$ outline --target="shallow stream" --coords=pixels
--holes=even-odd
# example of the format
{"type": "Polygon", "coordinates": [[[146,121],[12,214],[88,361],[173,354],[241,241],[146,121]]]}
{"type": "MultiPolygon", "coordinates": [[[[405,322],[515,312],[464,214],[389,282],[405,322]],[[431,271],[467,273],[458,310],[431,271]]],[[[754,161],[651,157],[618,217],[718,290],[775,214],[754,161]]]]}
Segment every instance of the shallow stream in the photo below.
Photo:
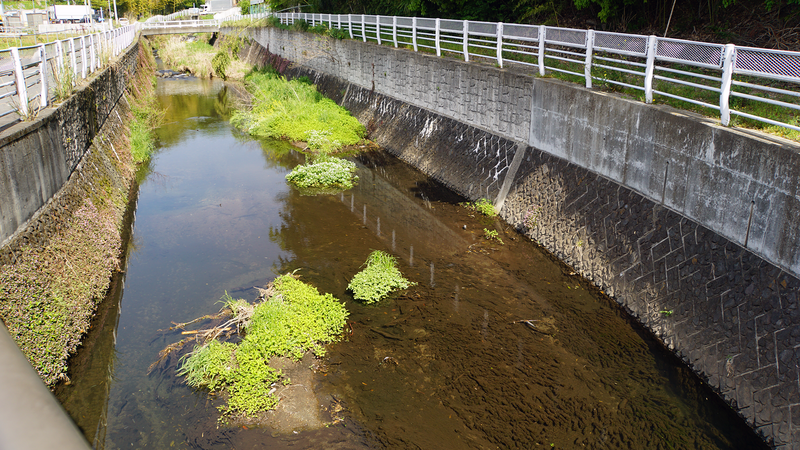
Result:
{"type": "MultiPolygon", "coordinates": [[[[254,140],[232,129],[226,120],[230,94],[220,81],[159,79],[158,97],[168,112],[166,123],[158,132],[160,150],[141,174],[125,273],[117,278],[82,352],[71,361],[71,383],[58,389],[59,398],[97,449],[252,448],[533,449],[537,448],[690,449],[766,448],[744,423],[683,366],[626,316],[612,301],[502,222],[477,216],[458,203],[465,201],[384,152],[358,156],[360,183],[356,188],[335,196],[301,196],[286,184],[284,176],[305,159],[284,142],[254,140]],[[296,270],[306,282],[343,300],[351,314],[344,341],[330,346],[325,360],[304,362],[315,369],[291,387],[315,394],[328,426],[315,430],[219,425],[218,400],[187,388],[175,374],[175,360],[147,375],[161,348],[182,338],[180,334],[158,331],[218,310],[223,293],[250,300],[274,276],[296,270]],[[371,307],[354,302],[345,287],[372,249],[386,250],[399,258],[401,271],[418,286],[371,307]],[[484,229],[498,231],[503,243],[486,239],[484,229]]],[[[282,401],[291,406],[291,388],[282,401]]]]}

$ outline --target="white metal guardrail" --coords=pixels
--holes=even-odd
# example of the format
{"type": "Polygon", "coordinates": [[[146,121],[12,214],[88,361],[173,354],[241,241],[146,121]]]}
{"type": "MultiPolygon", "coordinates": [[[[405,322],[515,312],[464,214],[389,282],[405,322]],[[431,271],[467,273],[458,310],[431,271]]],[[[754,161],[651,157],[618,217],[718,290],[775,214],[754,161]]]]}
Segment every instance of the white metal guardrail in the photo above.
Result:
{"type": "MultiPolygon", "coordinates": [[[[33,108],[40,109],[48,106],[55,98],[55,90],[59,80],[72,80],[73,84],[87,77],[104,66],[110,58],[118,55],[136,39],[136,25],[124,27],[102,32],[64,39],[34,46],[13,48],[0,51],[0,118],[17,114],[17,118],[29,116],[33,108]]],[[[5,123],[10,123],[6,117],[5,123]]]]}
{"type": "MultiPolygon", "coordinates": [[[[458,56],[466,61],[477,59],[493,61],[501,68],[508,63],[531,66],[541,77],[552,71],[574,77],[591,89],[595,83],[613,85],[640,92],[648,104],[659,96],[675,99],[717,111],[723,125],[729,125],[732,115],[800,131],[800,52],[784,51],[708,43],[640,35],[533,25],[411,17],[298,13],[273,14],[287,25],[303,20],[313,26],[321,25],[345,31],[353,39],[375,42],[382,45],[405,46],[414,50],[426,49],[439,55],[446,54],[458,56]],[[779,108],[779,116],[790,118],[785,122],[771,119],[757,112],[765,108],[779,108]],[[751,105],[750,112],[746,112],[746,103],[751,105]]],[[[269,12],[245,16],[232,16],[223,20],[256,19],[268,17],[269,12]]]]}
{"type": "Polygon", "coordinates": [[[173,20],[148,22],[142,23],[142,30],[175,30],[175,32],[180,33],[182,29],[189,29],[206,28],[210,30],[218,30],[222,21],[213,19],[211,20],[173,20]]]}

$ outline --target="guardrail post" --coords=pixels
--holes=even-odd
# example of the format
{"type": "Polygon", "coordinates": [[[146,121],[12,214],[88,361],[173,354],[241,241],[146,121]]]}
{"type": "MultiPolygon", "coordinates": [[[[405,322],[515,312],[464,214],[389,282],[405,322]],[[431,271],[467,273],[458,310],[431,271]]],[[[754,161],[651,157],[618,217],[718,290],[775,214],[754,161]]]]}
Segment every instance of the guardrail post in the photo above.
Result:
{"type": "Polygon", "coordinates": [[[47,58],[45,44],[39,44],[39,55],[40,61],[39,68],[41,91],[39,105],[40,103],[40,108],[45,108],[48,104],[48,96],[49,92],[47,78],[47,64],[46,66],[47,58]]]}
{"type": "Polygon", "coordinates": [[[63,53],[63,45],[61,40],[55,41],[56,55],[56,61],[57,67],[53,69],[60,72],[64,66],[63,53]]]}
{"type": "Polygon", "coordinates": [[[413,48],[416,53],[418,51],[417,36],[417,18],[413,16],[412,21],[412,38],[413,48]]]}
{"type": "Polygon", "coordinates": [[[538,58],[539,75],[544,77],[545,73],[545,54],[546,28],[543,24],[539,26],[538,35],[539,44],[538,53],[538,58]]]}
{"type": "Polygon", "coordinates": [[[437,56],[441,56],[440,34],[441,33],[440,24],[440,19],[436,17],[435,22],[435,44],[436,54],[437,56]]]}
{"type": "Polygon", "coordinates": [[[350,39],[354,39],[353,31],[352,18],[352,14],[348,14],[348,27],[349,31],[350,39]]]}
{"type": "Polygon", "coordinates": [[[497,63],[501,69],[503,67],[502,47],[503,45],[503,23],[500,21],[497,25],[497,63]]]}
{"type": "Polygon", "coordinates": [[[19,104],[18,107],[19,113],[23,116],[27,116],[28,112],[27,87],[26,86],[20,58],[18,48],[12,46],[11,51],[13,60],[15,79],[19,104]]]}
{"type": "Polygon", "coordinates": [[[646,103],[653,103],[653,89],[654,69],[657,46],[657,38],[654,34],[648,37],[647,50],[647,58],[644,83],[645,97],[646,103]]]}
{"type": "Polygon", "coordinates": [[[393,43],[395,48],[399,47],[398,46],[397,35],[397,16],[391,16],[393,17],[392,30],[393,43]]]}
{"type": "Polygon", "coordinates": [[[73,77],[77,75],[77,62],[75,52],[75,47],[74,42],[75,38],[70,38],[69,43],[69,48],[71,60],[72,71],[72,75],[73,77]]]}
{"type": "Polygon", "coordinates": [[[726,44],[723,53],[723,70],[721,82],[720,101],[720,112],[722,125],[728,126],[730,122],[730,109],[729,104],[732,81],[733,68],[735,59],[735,46],[732,44],[726,44]]]}
{"type": "Polygon", "coordinates": [[[593,29],[589,29],[586,34],[586,43],[585,41],[586,49],[585,66],[584,70],[585,76],[585,87],[591,89],[592,87],[592,77],[591,72],[592,60],[592,56],[595,33],[593,29]]]}
{"type": "Polygon", "coordinates": [[[361,17],[361,26],[362,38],[363,42],[366,42],[367,41],[365,24],[365,15],[362,14],[361,17]]]}
{"type": "Polygon", "coordinates": [[[469,21],[464,19],[463,24],[463,47],[464,59],[467,63],[469,60],[469,21]]]}
{"type": "Polygon", "coordinates": [[[380,28],[380,15],[376,15],[376,34],[378,45],[382,45],[381,33],[380,28]]]}
{"type": "Polygon", "coordinates": [[[340,29],[341,31],[342,25],[342,21],[341,14],[337,14],[337,29],[340,29]]]}
{"type": "Polygon", "coordinates": [[[90,73],[93,73],[97,68],[96,59],[95,44],[94,35],[89,35],[90,55],[90,63],[91,61],[90,69],[90,73]]]}

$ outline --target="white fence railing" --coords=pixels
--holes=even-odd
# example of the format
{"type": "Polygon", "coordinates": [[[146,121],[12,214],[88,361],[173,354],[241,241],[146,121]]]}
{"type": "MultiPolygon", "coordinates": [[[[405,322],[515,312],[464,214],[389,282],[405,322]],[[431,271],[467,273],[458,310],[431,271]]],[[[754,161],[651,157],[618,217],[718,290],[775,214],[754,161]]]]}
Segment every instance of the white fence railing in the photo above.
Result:
{"type": "MultiPolygon", "coordinates": [[[[31,108],[41,109],[48,106],[55,98],[56,87],[59,80],[72,80],[76,83],[102,68],[105,59],[118,55],[136,39],[136,25],[130,25],[108,31],[59,40],[35,46],[12,48],[0,51],[0,118],[17,114],[17,118],[28,116],[31,108]]],[[[10,123],[7,118],[3,123],[10,123]]]]}
{"type": "MultiPolygon", "coordinates": [[[[531,66],[542,77],[550,71],[571,75],[591,89],[595,83],[611,85],[640,92],[648,104],[658,96],[672,98],[717,111],[723,125],[730,125],[731,114],[800,131],[800,91],[800,52],[783,51],[699,42],[659,37],[545,26],[411,17],[298,13],[273,14],[286,26],[302,19],[312,26],[322,25],[342,30],[352,39],[375,42],[382,45],[405,46],[416,51],[422,48],[436,53],[454,55],[465,60],[478,59],[493,61],[501,68],[508,63],[531,66]],[[788,117],[787,122],[770,119],[766,115],[788,117]],[[778,114],[758,114],[766,108],[771,108],[778,114]]],[[[244,16],[231,16],[224,20],[255,19],[269,17],[269,13],[244,16]]]]}
{"type": "Polygon", "coordinates": [[[221,20],[173,20],[148,22],[142,23],[142,30],[168,30],[180,33],[182,29],[193,28],[193,29],[204,28],[211,30],[218,30],[221,22],[221,20]]]}

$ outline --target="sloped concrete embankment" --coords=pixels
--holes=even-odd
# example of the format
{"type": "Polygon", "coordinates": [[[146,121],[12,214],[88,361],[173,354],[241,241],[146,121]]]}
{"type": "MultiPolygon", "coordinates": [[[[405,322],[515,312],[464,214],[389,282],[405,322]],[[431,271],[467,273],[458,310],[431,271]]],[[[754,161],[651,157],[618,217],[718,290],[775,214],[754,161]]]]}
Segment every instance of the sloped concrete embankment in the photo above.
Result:
{"type": "Polygon", "coordinates": [[[800,313],[798,306],[800,251],[798,180],[790,174],[800,172],[800,157],[794,144],[718,126],[715,122],[662,107],[647,105],[552,80],[534,78],[524,73],[348,40],[338,41],[303,33],[263,28],[249,31],[255,43],[246,54],[256,64],[271,62],[289,77],[309,76],[322,92],[349,109],[370,129],[372,138],[384,148],[466,197],[493,199],[507,222],[537,241],[604,290],[672,349],[777,449],[800,445],[800,313]]]}

